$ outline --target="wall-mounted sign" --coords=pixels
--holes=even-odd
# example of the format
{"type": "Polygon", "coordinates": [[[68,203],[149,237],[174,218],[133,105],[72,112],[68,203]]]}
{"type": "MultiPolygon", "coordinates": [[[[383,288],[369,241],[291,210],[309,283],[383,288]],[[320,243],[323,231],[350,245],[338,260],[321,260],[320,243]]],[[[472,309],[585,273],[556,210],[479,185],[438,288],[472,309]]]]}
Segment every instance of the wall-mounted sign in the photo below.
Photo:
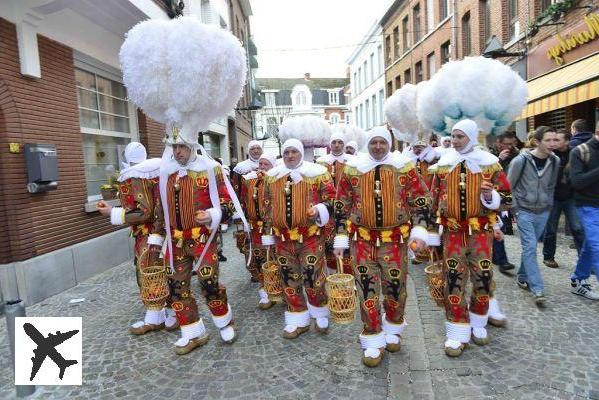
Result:
{"type": "Polygon", "coordinates": [[[527,79],[531,79],[586,57],[592,54],[599,52],[599,13],[592,13],[573,22],[569,22],[566,26],[559,30],[559,34],[550,36],[546,38],[530,49],[526,60],[527,66],[527,79]]]}
{"type": "Polygon", "coordinates": [[[593,13],[584,17],[584,22],[586,26],[586,29],[568,34],[564,35],[558,34],[555,37],[558,43],[557,45],[550,47],[547,51],[547,57],[552,60],[558,65],[564,65],[564,60],[563,55],[568,52],[573,50],[580,46],[584,45],[591,41],[599,39],[599,14],[593,13]]]}

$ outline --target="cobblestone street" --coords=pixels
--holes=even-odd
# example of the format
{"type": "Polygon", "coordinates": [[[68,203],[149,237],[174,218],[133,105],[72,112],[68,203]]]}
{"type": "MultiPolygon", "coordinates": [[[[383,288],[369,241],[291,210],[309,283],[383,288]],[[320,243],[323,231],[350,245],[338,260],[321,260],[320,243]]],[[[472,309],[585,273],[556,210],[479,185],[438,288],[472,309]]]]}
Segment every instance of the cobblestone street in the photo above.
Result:
{"type": "MultiPolygon", "coordinates": [[[[357,336],[360,330],[360,321],[345,326],[334,325],[326,337],[311,332],[294,341],[284,340],[281,336],[283,325],[283,305],[278,305],[267,311],[257,310],[257,284],[251,282],[229,232],[225,237],[225,252],[229,259],[221,268],[222,279],[227,287],[239,334],[237,342],[231,346],[223,345],[203,303],[200,310],[211,337],[208,344],[187,356],[176,356],[173,349],[178,333],[154,332],[138,338],[128,334],[128,326],[143,315],[131,264],[121,265],[74,288],[27,309],[28,316],[83,316],[83,387],[38,387],[33,398],[105,399],[124,398],[221,399],[484,399],[599,399],[599,304],[570,294],[568,277],[576,257],[575,251],[568,248],[569,240],[559,240],[556,259],[563,266],[555,270],[542,266],[549,305],[541,311],[535,306],[530,295],[517,287],[514,278],[497,273],[497,296],[510,321],[506,328],[488,328],[493,341],[486,347],[469,346],[460,359],[449,359],[443,354],[444,330],[444,313],[429,298],[422,266],[412,266],[408,289],[407,320],[409,324],[400,354],[387,355],[379,368],[369,369],[363,366],[357,336]],[[86,298],[83,303],[69,304],[69,299],[86,298]]],[[[0,398],[14,398],[13,376],[9,366],[9,351],[2,317],[0,343],[3,372],[0,377],[0,398]]],[[[509,261],[519,262],[520,244],[516,237],[507,237],[509,261]]]]}

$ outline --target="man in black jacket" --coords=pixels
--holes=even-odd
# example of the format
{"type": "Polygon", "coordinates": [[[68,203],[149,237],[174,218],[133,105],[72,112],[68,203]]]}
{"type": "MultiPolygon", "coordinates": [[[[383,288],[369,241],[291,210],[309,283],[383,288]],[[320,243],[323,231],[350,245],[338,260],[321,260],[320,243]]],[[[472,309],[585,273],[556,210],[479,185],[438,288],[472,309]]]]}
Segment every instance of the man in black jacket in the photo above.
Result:
{"type": "Polygon", "coordinates": [[[564,169],[568,163],[570,154],[569,143],[571,135],[568,131],[561,129],[557,131],[558,146],[554,152],[560,159],[560,164],[557,181],[554,194],[554,204],[545,230],[543,251],[544,259],[543,263],[550,268],[558,268],[559,264],[554,259],[556,248],[556,236],[559,220],[563,210],[564,214],[573,236],[577,251],[580,252],[581,247],[584,239],[584,234],[577,214],[571,186],[566,176],[564,176],[564,169]]]}
{"type": "Polygon", "coordinates": [[[588,125],[586,120],[582,119],[576,119],[571,125],[571,132],[573,136],[571,140],[569,145],[570,149],[572,149],[580,144],[585,143],[593,137],[593,133],[588,130],[588,125]]]}
{"type": "MultiPolygon", "coordinates": [[[[497,140],[495,144],[491,149],[491,153],[498,157],[503,170],[507,175],[510,162],[520,153],[516,147],[517,138],[514,132],[506,132],[497,136],[497,140]]],[[[506,272],[515,268],[513,264],[509,262],[505,248],[504,240],[498,240],[493,238],[493,251],[492,262],[499,267],[501,272],[506,272]]],[[[500,216],[503,224],[501,229],[504,234],[513,235],[512,218],[510,211],[503,211],[500,216]]]]}
{"type": "Polygon", "coordinates": [[[594,300],[599,300],[599,295],[593,291],[587,280],[594,268],[595,277],[599,278],[599,121],[594,135],[589,141],[578,146],[570,154],[570,179],[573,190],[578,215],[584,230],[585,238],[575,270],[571,277],[572,293],[594,300]]]}

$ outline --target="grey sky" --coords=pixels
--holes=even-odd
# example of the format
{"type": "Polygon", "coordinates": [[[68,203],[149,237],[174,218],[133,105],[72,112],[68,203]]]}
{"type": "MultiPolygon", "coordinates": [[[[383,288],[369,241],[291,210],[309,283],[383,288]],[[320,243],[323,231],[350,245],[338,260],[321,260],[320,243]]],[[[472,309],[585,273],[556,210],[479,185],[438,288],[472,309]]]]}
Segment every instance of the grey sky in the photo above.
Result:
{"type": "Polygon", "coordinates": [[[251,30],[258,49],[259,67],[257,77],[301,77],[306,72],[310,72],[313,77],[345,77],[346,61],[356,44],[360,42],[374,22],[381,17],[392,0],[251,0],[253,15],[251,19],[251,30]],[[290,51],[280,51],[287,48],[290,51]]]}

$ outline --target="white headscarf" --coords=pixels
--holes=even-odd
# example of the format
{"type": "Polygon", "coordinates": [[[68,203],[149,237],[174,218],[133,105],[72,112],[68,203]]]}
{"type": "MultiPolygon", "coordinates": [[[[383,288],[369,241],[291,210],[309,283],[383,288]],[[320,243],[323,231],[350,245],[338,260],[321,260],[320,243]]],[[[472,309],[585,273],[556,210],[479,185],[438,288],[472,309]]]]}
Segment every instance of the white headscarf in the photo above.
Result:
{"type": "MultiPolygon", "coordinates": [[[[366,173],[379,165],[390,165],[396,168],[401,168],[411,161],[409,158],[402,154],[389,151],[385,157],[381,160],[376,160],[368,153],[361,153],[348,161],[348,165],[355,167],[362,173],[366,173]]],[[[389,145],[389,149],[391,146],[391,136],[388,130],[383,127],[375,127],[367,133],[367,145],[376,137],[380,137],[386,140],[389,145]]]]}
{"type": "Polygon", "coordinates": [[[479,129],[477,125],[474,121],[468,119],[464,119],[454,125],[452,131],[459,130],[466,134],[469,140],[464,149],[459,152],[454,148],[449,149],[441,158],[437,164],[439,166],[449,166],[450,172],[459,164],[464,161],[471,172],[478,173],[482,171],[480,167],[495,164],[500,160],[497,157],[486,151],[474,147],[477,143],[479,129]]]}
{"type": "Polygon", "coordinates": [[[147,156],[146,150],[142,143],[136,142],[130,142],[126,147],[124,153],[126,161],[122,163],[122,169],[130,167],[131,163],[138,164],[146,160],[147,156]]]}
{"type": "Polygon", "coordinates": [[[345,147],[349,147],[353,148],[357,153],[358,151],[358,145],[356,141],[352,140],[348,142],[345,147]]]}
{"type": "Polygon", "coordinates": [[[268,161],[272,166],[272,167],[276,166],[276,156],[269,154],[263,153],[260,157],[260,159],[264,159],[268,161]]]}
{"type": "Polygon", "coordinates": [[[343,133],[338,131],[332,133],[329,141],[329,145],[333,143],[332,142],[336,140],[341,140],[344,144],[345,142],[345,137],[343,133]]]}
{"type": "Polygon", "coordinates": [[[254,147],[259,147],[262,149],[262,143],[256,140],[251,140],[248,144],[248,155],[250,160],[257,162],[259,159],[254,160],[251,155],[250,150],[254,147]]]}
{"type": "Polygon", "coordinates": [[[268,171],[268,175],[276,177],[278,179],[288,174],[294,183],[302,181],[304,176],[309,177],[314,177],[326,173],[327,169],[320,165],[303,160],[304,150],[303,144],[298,139],[287,139],[283,144],[282,149],[283,153],[287,148],[294,148],[301,153],[302,158],[298,165],[292,169],[287,167],[284,162],[284,161],[272,169],[268,171]]]}

